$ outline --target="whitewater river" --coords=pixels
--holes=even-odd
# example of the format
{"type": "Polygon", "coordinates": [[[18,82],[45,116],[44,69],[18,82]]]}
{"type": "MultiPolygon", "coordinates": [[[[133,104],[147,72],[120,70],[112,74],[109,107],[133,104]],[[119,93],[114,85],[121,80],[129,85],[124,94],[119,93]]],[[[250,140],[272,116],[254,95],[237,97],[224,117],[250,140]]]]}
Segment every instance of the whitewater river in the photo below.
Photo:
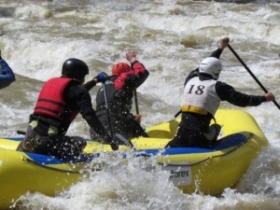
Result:
{"type": "MultiPolygon", "coordinates": [[[[199,62],[217,48],[219,39],[224,36],[230,36],[232,47],[266,88],[276,95],[276,101],[280,102],[279,82],[280,78],[280,24],[280,5],[277,1],[241,2],[235,3],[175,0],[52,0],[45,1],[41,0],[29,1],[25,0],[0,0],[0,47],[3,57],[10,65],[15,72],[17,81],[0,93],[0,105],[1,113],[0,136],[19,136],[15,130],[25,130],[31,112],[42,84],[49,78],[60,75],[62,63],[68,58],[73,57],[81,59],[88,63],[90,71],[87,81],[94,77],[100,70],[110,74],[111,65],[118,61],[124,61],[125,50],[134,49],[138,58],[150,72],[150,76],[138,90],[139,111],[143,116],[142,125],[145,127],[172,119],[179,109],[184,79],[189,72],[198,66],[199,62]]],[[[168,174],[159,168],[152,173],[141,171],[136,161],[126,168],[115,167],[118,160],[107,157],[109,164],[105,171],[93,174],[90,180],[82,181],[70,189],[53,197],[48,197],[38,193],[26,194],[22,196],[23,209],[73,210],[71,209],[118,210],[254,210],[280,210],[280,110],[272,103],[266,103],[256,107],[239,108],[224,102],[221,107],[246,110],[255,118],[270,144],[254,161],[249,169],[234,189],[226,189],[220,197],[208,196],[197,194],[184,194],[168,181],[168,174]]],[[[225,49],[221,57],[224,68],[220,79],[232,85],[238,90],[251,94],[264,95],[263,91],[229,49],[225,49]]],[[[79,115],[67,133],[89,137],[88,126],[79,115]]],[[[92,100],[95,108],[95,96],[98,86],[91,90],[92,100]]],[[[11,190],[16,187],[11,182],[11,190]]]]}

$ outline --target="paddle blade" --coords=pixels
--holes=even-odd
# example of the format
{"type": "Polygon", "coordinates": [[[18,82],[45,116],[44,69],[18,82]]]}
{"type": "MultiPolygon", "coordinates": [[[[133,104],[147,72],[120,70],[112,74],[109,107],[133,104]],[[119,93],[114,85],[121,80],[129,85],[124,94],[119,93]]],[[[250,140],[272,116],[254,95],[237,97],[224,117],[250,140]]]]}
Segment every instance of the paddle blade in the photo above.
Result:
{"type": "Polygon", "coordinates": [[[119,143],[120,144],[126,145],[127,146],[131,148],[135,147],[134,146],[130,140],[130,139],[125,138],[125,137],[118,133],[115,133],[114,137],[114,141],[119,143]]]}
{"type": "Polygon", "coordinates": [[[110,145],[112,149],[113,151],[114,149],[114,151],[119,149],[118,145],[115,141],[110,144],[110,145]]]}

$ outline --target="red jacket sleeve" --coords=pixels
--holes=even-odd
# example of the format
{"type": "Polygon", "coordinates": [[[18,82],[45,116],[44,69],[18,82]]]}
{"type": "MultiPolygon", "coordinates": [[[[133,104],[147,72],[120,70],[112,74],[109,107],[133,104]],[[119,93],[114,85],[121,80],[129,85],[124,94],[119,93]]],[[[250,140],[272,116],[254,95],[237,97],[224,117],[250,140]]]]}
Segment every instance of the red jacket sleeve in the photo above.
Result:
{"type": "Polygon", "coordinates": [[[115,80],[114,84],[116,89],[119,90],[125,88],[123,87],[128,87],[134,89],[135,89],[141,85],[147,78],[149,76],[149,72],[148,71],[144,66],[143,64],[138,61],[136,61],[132,63],[132,71],[127,72],[123,73],[115,80]]]}

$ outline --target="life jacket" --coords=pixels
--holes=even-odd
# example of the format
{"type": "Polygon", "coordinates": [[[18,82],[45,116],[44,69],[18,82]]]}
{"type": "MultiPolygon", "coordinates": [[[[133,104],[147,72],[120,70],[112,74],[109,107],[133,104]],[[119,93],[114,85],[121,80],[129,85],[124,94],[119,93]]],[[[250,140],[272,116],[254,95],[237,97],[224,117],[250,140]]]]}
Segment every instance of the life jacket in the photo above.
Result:
{"type": "MultiPolygon", "coordinates": [[[[69,78],[65,78],[59,77],[61,78],[53,78],[47,81],[44,85],[40,93],[36,104],[34,110],[34,114],[44,115],[50,117],[51,117],[61,122],[62,120],[65,121],[65,119],[63,119],[66,105],[63,96],[64,91],[66,87],[73,79],[69,78]]],[[[67,121],[72,122],[78,113],[78,110],[73,110],[71,114],[72,115],[68,115],[69,119],[67,119],[67,121]]]]}
{"type": "MultiPolygon", "coordinates": [[[[115,88],[115,81],[116,77],[112,77],[111,80],[107,80],[104,85],[106,86],[106,92],[108,107],[112,115],[116,115],[123,116],[130,113],[132,101],[132,97],[133,95],[132,91],[124,88],[119,90],[115,88]]],[[[98,91],[96,97],[96,112],[98,116],[105,114],[106,108],[104,92],[104,90],[103,85],[98,91]]]]}
{"type": "Polygon", "coordinates": [[[199,77],[194,77],[187,82],[184,89],[184,92],[182,100],[181,107],[182,112],[192,112],[200,114],[205,115],[209,112],[213,117],[220,104],[221,100],[216,92],[216,90],[215,86],[217,81],[212,79],[208,80],[200,80],[199,77]]]}

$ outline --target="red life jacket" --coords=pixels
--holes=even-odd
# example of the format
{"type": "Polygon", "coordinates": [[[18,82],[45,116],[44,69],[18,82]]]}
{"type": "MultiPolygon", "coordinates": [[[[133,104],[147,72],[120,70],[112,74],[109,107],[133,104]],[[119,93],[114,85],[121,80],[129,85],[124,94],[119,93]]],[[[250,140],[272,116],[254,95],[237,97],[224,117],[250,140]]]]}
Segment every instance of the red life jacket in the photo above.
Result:
{"type": "MultiPolygon", "coordinates": [[[[40,114],[48,116],[57,119],[57,120],[61,121],[65,110],[65,102],[63,96],[64,91],[66,87],[72,80],[71,78],[52,78],[45,83],[39,95],[36,105],[35,104],[34,114],[40,114]]],[[[70,117],[69,121],[71,122],[76,116],[78,114],[78,110],[75,110],[70,117]]]]}

